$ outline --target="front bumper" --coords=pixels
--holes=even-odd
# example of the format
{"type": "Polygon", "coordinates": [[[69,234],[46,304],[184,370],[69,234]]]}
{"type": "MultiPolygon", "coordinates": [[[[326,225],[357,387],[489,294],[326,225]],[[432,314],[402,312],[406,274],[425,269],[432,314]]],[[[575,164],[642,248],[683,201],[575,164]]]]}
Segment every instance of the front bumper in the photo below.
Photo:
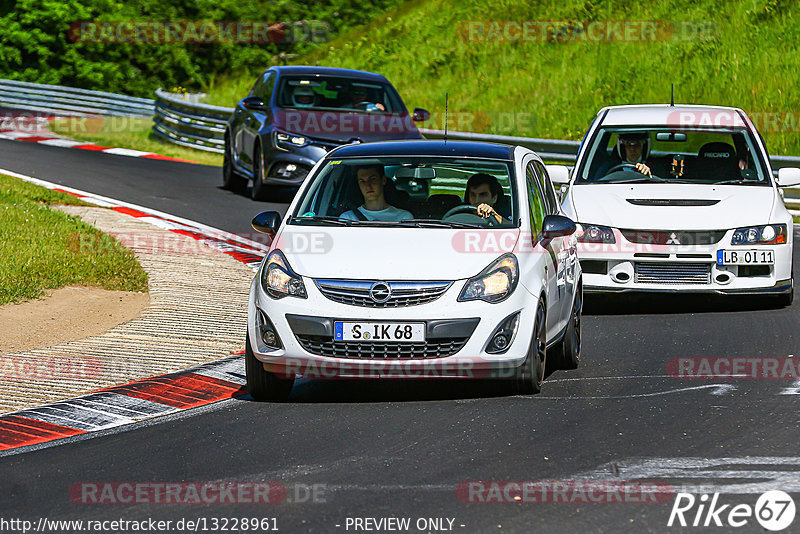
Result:
{"type": "Polygon", "coordinates": [[[533,333],[536,298],[520,286],[506,301],[496,304],[481,302],[456,302],[465,281],[456,281],[438,300],[419,305],[395,308],[372,308],[339,303],[326,298],[309,278],[303,278],[308,296],[307,300],[290,297],[275,300],[263,293],[257,275],[251,286],[248,310],[248,332],[253,353],[268,371],[289,376],[379,378],[497,378],[511,376],[526,358],[533,333]],[[453,353],[447,356],[402,357],[390,356],[364,357],[363,351],[348,351],[332,340],[333,321],[426,322],[426,343],[449,343],[454,339],[463,339],[463,343],[453,352],[450,345],[443,353],[453,353]],[[496,328],[509,316],[518,312],[520,316],[519,326],[507,351],[501,354],[488,354],[485,349],[496,328]],[[265,345],[259,334],[262,317],[268,318],[281,340],[283,348],[274,350],[265,345]],[[309,336],[318,341],[325,337],[330,339],[325,343],[326,351],[336,349],[336,357],[320,354],[319,344],[309,345],[309,336]]]}
{"type": "Polygon", "coordinates": [[[647,245],[632,243],[625,238],[620,231],[614,230],[616,244],[590,244],[582,243],[579,247],[579,257],[583,271],[584,289],[587,293],[609,292],[700,293],[733,294],[781,294],[792,291],[792,241],[779,245],[730,246],[733,230],[727,231],[723,238],[714,244],[702,245],[647,245]],[[768,250],[774,253],[773,265],[751,266],[716,265],[718,250],[768,250]]]}

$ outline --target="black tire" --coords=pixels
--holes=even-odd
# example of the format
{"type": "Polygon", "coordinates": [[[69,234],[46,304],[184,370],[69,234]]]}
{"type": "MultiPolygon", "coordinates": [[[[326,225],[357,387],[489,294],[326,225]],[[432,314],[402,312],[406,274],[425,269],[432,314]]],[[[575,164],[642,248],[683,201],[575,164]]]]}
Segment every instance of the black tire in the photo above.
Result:
{"type": "Polygon", "coordinates": [[[223,178],[222,182],[223,188],[235,192],[242,192],[245,190],[247,183],[246,179],[235,173],[233,167],[232,152],[228,136],[226,134],[225,139],[222,174],[223,178]]]}
{"type": "Polygon", "coordinates": [[[285,401],[288,397],[294,384],[294,378],[280,378],[275,374],[264,369],[262,363],[256,359],[252,351],[248,333],[246,340],[245,362],[248,392],[255,401],[285,401]]]}
{"type": "Polygon", "coordinates": [[[793,299],[793,287],[789,292],[779,295],[776,298],[778,305],[782,307],[788,307],[792,305],[793,299]]]}
{"type": "Polygon", "coordinates": [[[545,372],[546,358],[546,313],[543,300],[540,299],[537,309],[533,334],[529,350],[524,363],[517,368],[513,382],[515,394],[527,395],[540,393],[545,372]]]}
{"type": "Polygon", "coordinates": [[[565,369],[569,370],[578,368],[580,362],[581,352],[581,330],[582,308],[583,301],[582,294],[582,286],[579,285],[575,297],[572,308],[570,312],[570,317],[562,340],[554,347],[554,351],[558,356],[558,365],[560,369],[565,369]]]}
{"type": "Polygon", "coordinates": [[[251,199],[258,201],[263,201],[267,200],[267,186],[263,183],[264,175],[264,160],[262,151],[259,145],[256,145],[253,157],[253,183],[251,191],[251,199]]]}

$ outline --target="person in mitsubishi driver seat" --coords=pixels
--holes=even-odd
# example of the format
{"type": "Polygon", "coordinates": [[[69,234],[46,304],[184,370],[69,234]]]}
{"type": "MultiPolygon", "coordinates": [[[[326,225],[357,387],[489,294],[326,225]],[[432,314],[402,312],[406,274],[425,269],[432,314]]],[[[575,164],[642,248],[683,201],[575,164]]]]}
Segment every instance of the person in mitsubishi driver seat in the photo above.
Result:
{"type": "Polygon", "coordinates": [[[645,132],[630,132],[619,134],[614,157],[601,168],[598,176],[603,176],[611,169],[622,164],[628,164],[633,166],[620,170],[626,170],[632,172],[637,172],[648,176],[652,176],[650,166],[645,163],[649,153],[649,135],[645,132]]]}
{"type": "Polygon", "coordinates": [[[342,219],[356,221],[372,220],[377,221],[400,221],[414,218],[411,212],[389,205],[386,201],[384,194],[387,179],[382,166],[369,166],[359,168],[356,173],[357,183],[364,200],[362,205],[344,213],[339,217],[342,219]]]}

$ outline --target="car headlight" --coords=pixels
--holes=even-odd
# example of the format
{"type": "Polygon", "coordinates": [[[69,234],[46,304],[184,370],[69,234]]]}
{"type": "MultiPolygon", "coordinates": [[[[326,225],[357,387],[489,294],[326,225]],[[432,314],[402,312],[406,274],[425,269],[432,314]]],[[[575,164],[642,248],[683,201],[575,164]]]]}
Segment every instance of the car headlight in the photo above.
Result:
{"type": "Polygon", "coordinates": [[[277,131],[273,132],[275,147],[286,149],[306,146],[310,142],[308,138],[301,135],[277,131]]]}
{"type": "Polygon", "coordinates": [[[261,285],[264,291],[273,298],[279,299],[287,296],[291,296],[301,298],[307,298],[306,290],[301,277],[292,271],[285,257],[279,250],[275,249],[269,255],[261,271],[261,285]]]}
{"type": "Polygon", "coordinates": [[[509,253],[501,256],[476,276],[467,281],[458,299],[461,302],[473,300],[483,300],[490,303],[501,302],[510,296],[516,287],[519,276],[518,262],[515,256],[509,253]]]}
{"type": "Polygon", "coordinates": [[[787,243],[787,224],[774,224],[772,225],[767,225],[739,228],[735,230],[731,240],[731,245],[744,245],[783,244],[787,243]]]}
{"type": "Polygon", "coordinates": [[[578,242],[591,243],[615,243],[615,239],[613,231],[610,227],[582,223],[578,223],[577,238],[578,242]]]}

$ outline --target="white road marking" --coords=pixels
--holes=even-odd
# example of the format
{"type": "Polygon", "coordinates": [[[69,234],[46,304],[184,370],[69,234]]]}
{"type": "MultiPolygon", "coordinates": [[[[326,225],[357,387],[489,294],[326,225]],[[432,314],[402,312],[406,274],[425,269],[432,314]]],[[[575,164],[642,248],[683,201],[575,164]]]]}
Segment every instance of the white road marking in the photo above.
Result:
{"type": "Polygon", "coordinates": [[[120,148],[111,148],[102,151],[103,153],[135,157],[140,157],[144,155],[150,155],[154,153],[136,150],[132,149],[120,148]]]}
{"type": "Polygon", "coordinates": [[[709,384],[707,385],[681,388],[649,393],[625,395],[599,396],[567,395],[569,396],[539,396],[536,398],[545,399],[573,399],[577,400],[590,399],[614,399],[637,398],[660,396],[665,395],[695,390],[712,389],[709,394],[716,395],[725,395],[735,390],[736,386],[729,384],[709,384]]]}
{"type": "Polygon", "coordinates": [[[38,144],[49,145],[47,146],[69,147],[88,144],[85,142],[76,141],[68,139],[49,139],[47,140],[39,141],[38,144]]]}
{"type": "Polygon", "coordinates": [[[565,480],[606,480],[618,479],[629,481],[643,480],[667,482],[671,479],[684,480],[711,480],[704,483],[693,482],[673,485],[676,491],[692,493],[755,494],[778,488],[789,493],[800,492],[800,457],[768,457],[746,456],[744,457],[726,457],[713,459],[692,457],[664,458],[634,458],[603,465],[593,470],[581,473],[565,480]],[[752,469],[765,466],[772,469],[752,469]],[[747,482],[728,482],[735,479],[747,482]]]}
{"type": "Polygon", "coordinates": [[[782,395],[800,395],[800,379],[794,381],[792,387],[787,387],[781,390],[779,394],[782,395]]]}

